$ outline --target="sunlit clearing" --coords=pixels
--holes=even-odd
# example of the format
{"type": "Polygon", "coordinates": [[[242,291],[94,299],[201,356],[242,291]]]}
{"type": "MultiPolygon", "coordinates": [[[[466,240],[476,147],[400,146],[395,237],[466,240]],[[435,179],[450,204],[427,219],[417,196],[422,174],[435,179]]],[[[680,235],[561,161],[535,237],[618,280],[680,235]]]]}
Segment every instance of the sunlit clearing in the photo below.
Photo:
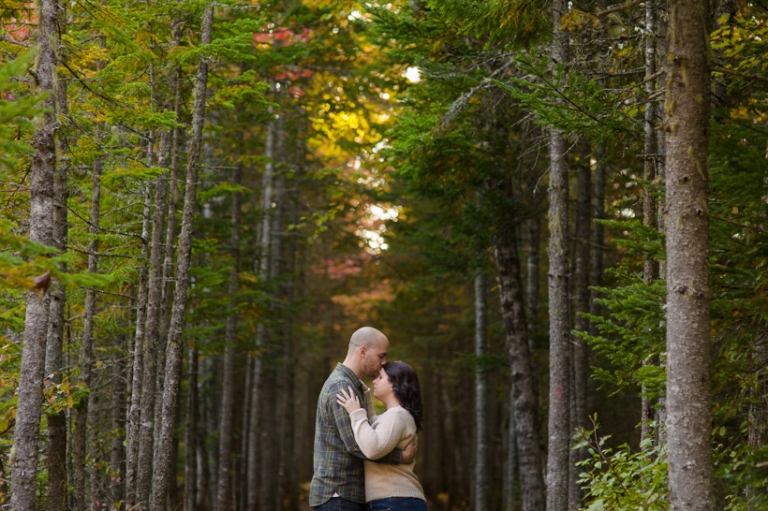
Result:
{"type": "Polygon", "coordinates": [[[418,68],[413,66],[408,68],[404,74],[405,78],[412,83],[418,83],[420,80],[420,72],[418,68]]]}
{"type": "Polygon", "coordinates": [[[635,211],[630,208],[625,208],[621,210],[621,216],[625,218],[635,218],[636,216],[635,211]]]}
{"type": "Polygon", "coordinates": [[[388,245],[384,240],[383,235],[386,231],[386,221],[397,221],[401,209],[399,206],[387,207],[381,205],[373,204],[365,206],[366,215],[359,222],[360,227],[356,232],[362,241],[364,250],[371,254],[378,254],[388,249],[388,245]]]}

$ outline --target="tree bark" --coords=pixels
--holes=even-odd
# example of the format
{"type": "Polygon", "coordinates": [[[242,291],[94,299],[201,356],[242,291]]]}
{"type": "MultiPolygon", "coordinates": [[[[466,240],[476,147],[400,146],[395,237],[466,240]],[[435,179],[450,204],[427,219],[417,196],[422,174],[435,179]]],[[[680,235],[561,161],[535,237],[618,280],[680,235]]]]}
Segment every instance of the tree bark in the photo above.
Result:
{"type": "Polygon", "coordinates": [[[185,427],[185,447],[184,498],[184,511],[197,511],[197,453],[198,447],[197,420],[196,416],[198,409],[197,375],[198,367],[197,349],[191,345],[188,350],[188,388],[185,427]]]}
{"type": "MultiPolygon", "coordinates": [[[[605,209],[605,163],[604,159],[605,147],[601,145],[596,148],[596,159],[593,183],[593,197],[592,202],[593,208],[592,239],[590,257],[590,287],[600,287],[603,283],[604,261],[603,247],[605,240],[603,224],[598,221],[606,218],[605,209]]],[[[598,293],[590,288],[590,302],[589,313],[597,316],[600,312],[600,307],[596,301],[598,293]]],[[[590,335],[597,335],[597,330],[591,321],[588,326],[590,335]]]]}
{"type": "Polygon", "coordinates": [[[505,329],[510,359],[511,387],[515,430],[517,445],[522,511],[541,511],[545,509],[545,488],[542,469],[542,450],[540,444],[537,414],[537,405],[534,388],[535,382],[532,367],[523,299],[523,290],[520,274],[520,264],[514,237],[514,227],[507,229],[495,243],[495,259],[500,296],[501,311],[505,329]]]}
{"type": "Polygon", "coordinates": [[[488,376],[484,366],[484,358],[486,351],[486,276],[481,268],[475,278],[475,355],[476,359],[475,382],[475,437],[474,504],[475,511],[485,511],[488,507],[489,473],[488,440],[488,426],[487,422],[488,410],[488,376]]]}
{"type": "MultiPolygon", "coordinates": [[[[575,262],[574,303],[574,329],[582,333],[588,331],[589,322],[581,315],[589,312],[590,284],[591,208],[591,175],[590,146],[586,141],[582,141],[578,168],[575,234],[576,241],[574,255],[575,262]]],[[[589,348],[582,338],[573,336],[573,373],[571,439],[578,429],[588,427],[588,411],[587,404],[589,373],[589,348]]],[[[585,456],[583,450],[570,450],[569,490],[569,509],[576,510],[580,508],[582,493],[578,485],[579,468],[575,465],[585,456]]]]}
{"type": "Polygon", "coordinates": [[[133,351],[133,366],[131,382],[131,396],[128,414],[126,469],[126,491],[125,500],[127,509],[132,509],[137,502],[138,473],[143,469],[139,464],[140,432],[142,409],[142,388],[145,358],[144,351],[146,309],[148,289],[147,280],[148,269],[146,264],[149,254],[149,247],[148,243],[149,235],[151,195],[151,186],[147,184],[145,190],[142,230],[142,262],[139,268],[139,285],[137,295],[136,320],[133,351]]]}
{"type": "Polygon", "coordinates": [[[666,190],[667,228],[666,246],[667,250],[667,420],[670,506],[672,510],[715,510],[712,469],[710,378],[711,355],[710,334],[709,244],[709,214],[707,201],[708,177],[708,137],[710,82],[708,56],[707,3],[696,0],[670,1],[670,23],[667,62],[666,130],[667,186],[666,190]]]}
{"type": "Polygon", "coordinates": [[[540,285],[539,281],[540,259],[541,221],[538,215],[535,215],[526,222],[527,237],[528,239],[526,269],[526,287],[525,300],[527,307],[528,326],[531,327],[536,323],[539,311],[539,289],[540,285]]]}
{"type": "MultiPolygon", "coordinates": [[[[253,364],[249,436],[248,467],[248,509],[259,510],[261,461],[258,455],[261,438],[261,427],[262,394],[261,383],[263,374],[262,349],[265,343],[266,330],[263,321],[257,327],[256,342],[258,353],[254,358],[253,364]]],[[[268,278],[270,266],[269,262],[271,233],[271,222],[270,213],[273,196],[275,128],[275,120],[271,119],[267,128],[266,154],[267,160],[263,177],[262,196],[262,207],[263,215],[260,229],[259,262],[257,273],[264,279],[268,278]]]]}
{"type": "MultiPolygon", "coordinates": [[[[21,365],[18,387],[18,402],[14,432],[14,454],[11,461],[12,478],[11,511],[34,511],[37,505],[35,500],[38,452],[43,395],[50,296],[47,291],[48,280],[38,289],[27,294],[21,365]]],[[[30,197],[29,240],[53,247],[55,243],[53,229],[55,209],[54,186],[57,159],[56,150],[56,133],[58,129],[55,110],[58,33],[56,27],[58,13],[55,0],[40,0],[37,5],[38,29],[37,43],[38,47],[36,74],[39,84],[39,93],[48,94],[43,106],[49,109],[36,120],[32,146],[33,150],[30,173],[31,178],[30,197]]]]}
{"type": "MultiPolygon", "coordinates": [[[[202,143],[202,134],[205,118],[206,93],[208,74],[207,56],[200,59],[195,82],[195,98],[187,173],[176,274],[177,280],[174,296],[167,350],[162,420],[153,482],[150,506],[151,511],[165,511],[168,484],[172,473],[170,460],[173,438],[173,432],[177,415],[179,386],[182,358],[182,340],[184,317],[190,275],[191,247],[196,201],[196,195],[202,143]]],[[[203,12],[201,41],[204,46],[211,43],[213,16],[213,4],[207,4],[203,12]]]]}
{"type": "MultiPolygon", "coordinates": [[[[571,344],[568,290],[569,286],[568,231],[568,181],[567,148],[563,131],[553,127],[550,131],[549,222],[550,234],[548,252],[549,259],[548,288],[549,303],[550,371],[547,478],[547,511],[562,511],[568,507],[570,428],[569,410],[571,395],[570,388],[571,344]]],[[[555,65],[565,65],[567,60],[567,36],[561,28],[561,18],[567,11],[566,0],[554,0],[552,10],[554,37],[550,54],[555,65]]]]}
{"type": "MultiPolygon", "coordinates": [[[[66,505],[67,495],[66,451],[67,441],[67,427],[65,410],[47,415],[48,433],[48,496],[47,511],[63,511],[66,505]]],[[[63,354],[64,340],[66,293],[64,285],[57,279],[53,283],[50,306],[46,348],[46,363],[45,374],[50,380],[50,384],[61,384],[65,367],[63,354]]],[[[56,248],[62,253],[66,250],[68,233],[67,218],[68,183],[69,159],[63,156],[57,162],[54,178],[54,221],[53,234],[56,248]]],[[[57,80],[57,104],[59,112],[64,115],[68,114],[67,91],[67,81],[57,80]]],[[[67,151],[67,139],[63,135],[59,140],[58,155],[64,155],[67,151]]],[[[66,264],[61,263],[58,270],[66,272],[66,264]]],[[[64,9],[64,5],[58,5],[57,9],[64,9]]]]}
{"type": "MultiPolygon", "coordinates": [[[[655,127],[655,114],[656,110],[654,102],[647,102],[644,114],[644,166],[643,177],[646,183],[643,190],[643,224],[649,227],[656,228],[658,214],[653,185],[656,174],[657,149],[655,127]]],[[[645,93],[649,96],[655,92],[655,81],[653,77],[656,71],[656,53],[655,49],[656,25],[656,2],[652,0],[646,0],[645,39],[645,93]]],[[[652,404],[644,387],[641,391],[641,438],[646,439],[651,437],[653,433],[651,426],[653,415],[652,404]]],[[[649,286],[658,278],[658,270],[653,254],[646,254],[643,263],[643,282],[649,286]]],[[[642,362],[645,366],[653,361],[647,359],[642,362]]]]}
{"type": "MultiPolygon", "coordinates": [[[[225,344],[220,421],[218,481],[216,507],[216,511],[229,511],[233,499],[230,477],[232,466],[232,434],[234,414],[234,407],[237,331],[237,305],[236,296],[239,289],[238,275],[239,271],[241,204],[241,195],[239,191],[232,194],[230,247],[232,261],[232,268],[228,285],[228,293],[230,297],[230,311],[226,321],[225,344]]],[[[233,171],[233,185],[239,186],[241,179],[241,166],[238,162],[233,171]]]]}
{"type": "MultiPolygon", "coordinates": [[[[87,477],[86,470],[86,458],[89,403],[89,395],[84,395],[81,400],[76,410],[76,417],[74,443],[74,477],[73,500],[76,509],[87,509],[85,482],[87,477]]],[[[95,290],[88,288],[85,295],[85,313],[81,346],[80,375],[80,382],[90,389],[91,383],[91,373],[93,362],[93,329],[96,310],[96,297],[95,290]]],[[[93,166],[91,202],[90,233],[92,237],[88,249],[88,273],[95,274],[98,270],[98,241],[100,214],[100,188],[101,162],[97,161],[93,166]]]]}
{"type": "MultiPolygon", "coordinates": [[[[757,374],[756,380],[750,391],[751,397],[748,415],[748,444],[752,453],[768,444],[768,375],[765,370],[768,365],[768,335],[765,324],[760,326],[760,331],[756,336],[752,354],[753,362],[753,374],[757,374]]],[[[759,507],[753,500],[760,495],[760,490],[750,485],[746,490],[748,511],[758,511],[759,507]]]]}

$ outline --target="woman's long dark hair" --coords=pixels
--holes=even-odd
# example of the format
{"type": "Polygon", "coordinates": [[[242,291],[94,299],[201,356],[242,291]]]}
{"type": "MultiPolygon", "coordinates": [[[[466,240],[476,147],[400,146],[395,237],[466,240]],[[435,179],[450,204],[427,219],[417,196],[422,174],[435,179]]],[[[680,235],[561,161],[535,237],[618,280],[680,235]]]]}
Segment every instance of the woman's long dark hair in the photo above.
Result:
{"type": "Polygon", "coordinates": [[[418,377],[412,367],[401,361],[393,361],[385,364],[383,367],[390,381],[394,393],[403,408],[407,410],[413,417],[417,427],[417,431],[422,429],[423,415],[423,407],[418,377]]]}

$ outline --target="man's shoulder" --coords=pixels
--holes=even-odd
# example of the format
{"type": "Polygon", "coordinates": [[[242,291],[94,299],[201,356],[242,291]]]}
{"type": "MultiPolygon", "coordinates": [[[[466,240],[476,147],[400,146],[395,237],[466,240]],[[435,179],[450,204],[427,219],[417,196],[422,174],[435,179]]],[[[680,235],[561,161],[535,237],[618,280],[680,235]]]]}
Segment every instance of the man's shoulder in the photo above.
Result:
{"type": "Polygon", "coordinates": [[[326,380],[323,387],[323,393],[328,393],[333,392],[334,394],[339,391],[342,386],[352,384],[354,383],[344,372],[337,367],[329,376],[326,380]]]}

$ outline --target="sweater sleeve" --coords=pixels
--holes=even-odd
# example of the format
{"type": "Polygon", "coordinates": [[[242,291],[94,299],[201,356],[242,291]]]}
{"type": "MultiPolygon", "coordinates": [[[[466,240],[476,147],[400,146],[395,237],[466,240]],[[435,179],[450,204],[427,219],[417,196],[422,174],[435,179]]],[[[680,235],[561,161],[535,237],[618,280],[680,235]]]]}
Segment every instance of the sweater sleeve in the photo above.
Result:
{"type": "Polygon", "coordinates": [[[397,412],[389,412],[377,417],[375,430],[369,423],[364,409],[358,409],[350,414],[351,423],[355,438],[360,449],[366,457],[372,460],[378,460],[394,450],[403,437],[406,429],[404,422],[400,420],[397,412]]]}

